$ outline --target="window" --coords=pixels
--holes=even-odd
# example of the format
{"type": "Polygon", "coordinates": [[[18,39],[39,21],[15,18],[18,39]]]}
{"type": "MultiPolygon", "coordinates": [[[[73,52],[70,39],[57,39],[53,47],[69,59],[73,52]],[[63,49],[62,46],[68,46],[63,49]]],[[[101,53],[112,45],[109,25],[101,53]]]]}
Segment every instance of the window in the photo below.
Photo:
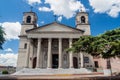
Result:
{"type": "Polygon", "coordinates": [[[99,61],[94,61],[95,67],[96,68],[98,68],[99,67],[98,62],[99,61]]]}
{"type": "Polygon", "coordinates": [[[24,49],[27,49],[27,43],[24,44],[24,49]]]}
{"type": "Polygon", "coordinates": [[[28,16],[27,19],[26,23],[27,21],[27,23],[31,23],[31,16],[28,16]]]}
{"type": "Polygon", "coordinates": [[[83,15],[81,18],[81,23],[85,23],[85,17],[83,15]]]}
{"type": "Polygon", "coordinates": [[[89,63],[89,58],[88,57],[84,57],[84,63],[89,63]]]}

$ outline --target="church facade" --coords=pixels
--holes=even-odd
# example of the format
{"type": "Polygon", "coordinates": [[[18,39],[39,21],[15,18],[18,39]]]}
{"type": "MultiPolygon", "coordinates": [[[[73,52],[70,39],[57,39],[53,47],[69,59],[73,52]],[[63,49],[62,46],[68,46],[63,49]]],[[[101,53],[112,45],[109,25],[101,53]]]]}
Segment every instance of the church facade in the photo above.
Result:
{"type": "Polygon", "coordinates": [[[76,18],[75,22],[76,22],[75,28],[59,23],[56,21],[52,23],[37,27],[37,20],[38,20],[37,16],[35,12],[25,12],[23,16],[23,20],[22,25],[21,32],[19,36],[20,37],[19,50],[18,55],[17,70],[19,70],[25,68],[29,68],[36,69],[34,68],[47,69],[58,69],[62,68],[64,69],[73,68],[77,69],[85,67],[85,68],[89,68],[93,69],[94,68],[94,64],[93,57],[87,54],[67,52],[66,49],[70,48],[75,41],[79,39],[80,36],[83,36],[90,35],[90,26],[88,16],[89,15],[85,12],[80,12],[76,14],[76,18]]]}

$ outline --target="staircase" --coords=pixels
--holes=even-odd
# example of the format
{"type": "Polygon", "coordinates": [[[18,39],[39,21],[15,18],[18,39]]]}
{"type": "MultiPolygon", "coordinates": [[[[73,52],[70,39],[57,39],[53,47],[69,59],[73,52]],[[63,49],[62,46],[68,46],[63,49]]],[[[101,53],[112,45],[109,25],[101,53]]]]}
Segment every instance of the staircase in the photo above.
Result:
{"type": "Polygon", "coordinates": [[[21,69],[21,70],[16,72],[13,74],[11,75],[51,75],[64,74],[80,74],[91,73],[93,72],[85,68],[75,69],[74,68],[68,69],[43,69],[35,68],[37,69],[24,68],[25,69],[21,69]]]}

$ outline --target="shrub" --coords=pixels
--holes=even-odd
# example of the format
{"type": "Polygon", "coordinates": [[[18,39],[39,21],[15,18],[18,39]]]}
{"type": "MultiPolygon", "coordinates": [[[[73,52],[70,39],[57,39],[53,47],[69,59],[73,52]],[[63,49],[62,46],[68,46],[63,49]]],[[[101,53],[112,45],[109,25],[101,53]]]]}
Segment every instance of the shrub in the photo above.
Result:
{"type": "Polygon", "coordinates": [[[2,73],[3,74],[8,74],[8,71],[7,70],[3,70],[2,73]]]}

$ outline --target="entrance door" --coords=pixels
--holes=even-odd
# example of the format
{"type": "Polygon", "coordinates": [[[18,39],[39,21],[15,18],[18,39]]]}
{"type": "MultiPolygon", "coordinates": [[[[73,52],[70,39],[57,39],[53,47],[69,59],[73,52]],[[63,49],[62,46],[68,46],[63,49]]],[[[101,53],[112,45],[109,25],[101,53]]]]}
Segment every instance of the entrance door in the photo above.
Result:
{"type": "Polygon", "coordinates": [[[52,57],[52,68],[58,68],[58,54],[53,54],[52,57]]]}
{"type": "Polygon", "coordinates": [[[33,60],[33,68],[36,68],[36,58],[37,60],[36,56],[33,60]]]}
{"type": "Polygon", "coordinates": [[[74,68],[78,68],[78,61],[76,57],[73,57],[73,64],[74,68]]]}

